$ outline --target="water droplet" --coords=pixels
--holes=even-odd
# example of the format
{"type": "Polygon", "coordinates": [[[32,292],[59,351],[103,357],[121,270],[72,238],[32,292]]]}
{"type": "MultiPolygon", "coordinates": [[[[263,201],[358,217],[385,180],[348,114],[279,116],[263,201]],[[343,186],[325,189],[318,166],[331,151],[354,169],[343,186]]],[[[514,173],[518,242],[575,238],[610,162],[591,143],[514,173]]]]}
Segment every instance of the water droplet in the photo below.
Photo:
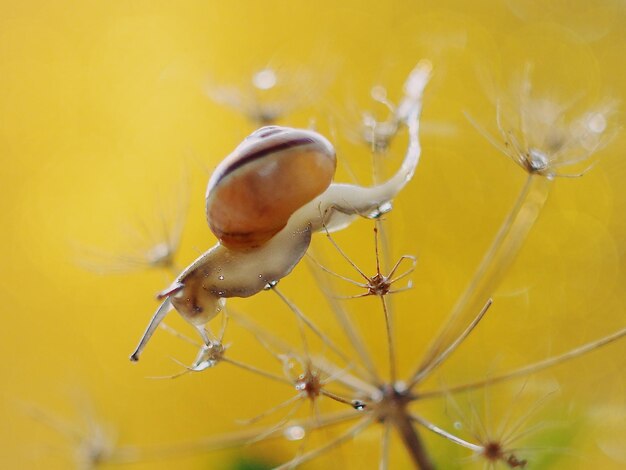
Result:
{"type": "Polygon", "coordinates": [[[377,219],[381,217],[383,215],[391,211],[393,207],[392,203],[393,202],[389,201],[380,205],[373,210],[369,213],[368,213],[366,217],[372,219],[377,219]]]}
{"type": "Polygon", "coordinates": [[[163,242],[156,245],[149,250],[146,254],[146,258],[150,265],[157,265],[161,263],[166,263],[172,255],[171,248],[167,243],[163,242]]]}
{"type": "Polygon", "coordinates": [[[402,380],[397,380],[393,386],[393,388],[399,393],[403,393],[407,391],[408,389],[406,382],[402,380]]]}
{"type": "Polygon", "coordinates": [[[194,371],[202,371],[215,366],[219,363],[223,356],[224,352],[224,348],[220,342],[212,342],[202,346],[191,368],[194,371]]]}
{"type": "Polygon", "coordinates": [[[353,408],[358,411],[361,411],[365,409],[366,408],[366,404],[363,402],[359,400],[354,400],[352,403],[353,408]]]}
{"type": "Polygon", "coordinates": [[[538,150],[534,149],[530,149],[529,156],[529,162],[530,166],[533,171],[542,171],[548,168],[549,161],[546,155],[542,152],[538,150]]]}
{"type": "Polygon", "coordinates": [[[194,371],[200,372],[212,367],[218,362],[214,360],[204,360],[197,362],[190,368],[194,371]]]}
{"type": "Polygon", "coordinates": [[[223,275],[219,275],[218,278],[220,280],[224,280],[224,276],[223,275]]]}
{"type": "Polygon", "coordinates": [[[290,441],[302,440],[305,436],[306,432],[302,426],[294,425],[286,428],[284,432],[285,438],[290,441]]]}
{"type": "Polygon", "coordinates": [[[263,290],[269,290],[276,286],[278,283],[277,279],[269,282],[264,286],[263,290]]]}
{"type": "Polygon", "coordinates": [[[276,74],[271,68],[266,68],[259,71],[253,75],[252,82],[255,87],[261,90],[268,90],[274,87],[277,83],[277,78],[276,74]]]}
{"type": "Polygon", "coordinates": [[[258,277],[260,279],[262,279],[263,275],[262,277],[262,274],[259,274],[258,277]]]}
{"type": "Polygon", "coordinates": [[[463,426],[461,422],[459,421],[454,422],[454,425],[453,425],[455,429],[459,430],[463,428],[463,426]]]}
{"type": "Polygon", "coordinates": [[[605,116],[601,113],[590,113],[587,123],[587,126],[589,130],[597,134],[599,134],[605,131],[607,126],[607,122],[605,116]]]}

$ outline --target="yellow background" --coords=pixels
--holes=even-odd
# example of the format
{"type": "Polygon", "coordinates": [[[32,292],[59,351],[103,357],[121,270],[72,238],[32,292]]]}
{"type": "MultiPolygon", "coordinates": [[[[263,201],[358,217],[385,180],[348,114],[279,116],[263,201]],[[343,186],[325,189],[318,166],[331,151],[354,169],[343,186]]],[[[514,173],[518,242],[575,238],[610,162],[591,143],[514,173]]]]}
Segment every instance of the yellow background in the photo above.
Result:
{"type": "MultiPolygon", "coordinates": [[[[138,366],[127,359],[154,309],[154,293],[168,285],[171,275],[154,269],[104,276],[82,269],[79,247],[96,247],[123,254],[125,226],[154,216],[154,207],[184,207],[180,187],[190,200],[178,263],[182,267],[215,242],[203,219],[204,188],[211,170],[253,127],[241,113],[210,101],[204,90],[208,82],[235,83],[271,62],[309,68],[320,84],[320,97],[280,122],[306,127],[313,117],[322,131],[345,136],[351,108],[367,106],[368,89],[380,82],[396,100],[404,77],[420,58],[430,58],[435,72],[424,103],[422,164],[389,217],[394,256],[409,253],[419,256],[413,290],[396,298],[400,372],[407,375],[464,287],[524,181],[523,171],[496,151],[465,119],[463,111],[490,125],[496,119],[492,96],[509,72],[529,61],[537,64],[538,86],[557,97],[582,91],[582,105],[606,95],[623,103],[626,96],[626,10],[619,1],[469,1],[364,2],[140,1],[4,1],[0,7],[0,215],[0,289],[2,301],[0,331],[0,465],[4,468],[72,468],[72,441],[30,416],[33,406],[85,428],[87,406],[114,429],[120,445],[154,445],[190,440],[240,428],[234,420],[250,417],[293,395],[290,391],[227,366],[169,381],[149,381],[145,377],[178,372],[171,355],[189,364],[195,351],[159,330],[138,366]]],[[[560,179],[516,264],[497,293],[491,315],[432,384],[449,384],[479,378],[563,351],[625,326],[626,170],[624,136],[618,135],[602,153],[598,165],[582,179],[560,179]]],[[[545,407],[559,407],[561,425],[576,432],[553,468],[621,468],[626,462],[624,376],[626,344],[618,344],[541,375],[563,388],[545,407]]],[[[293,455],[294,447],[280,444],[134,464],[130,468],[229,468],[241,454],[280,463],[293,455]]],[[[292,319],[274,296],[265,292],[255,298],[231,302],[280,336],[293,339],[292,319]]],[[[334,327],[321,296],[305,302],[313,280],[302,265],[280,287],[327,330],[334,327]]],[[[382,370],[385,363],[384,335],[376,298],[350,303],[382,370]]],[[[360,266],[373,270],[371,223],[361,222],[336,237],[360,266]]],[[[379,430],[373,428],[342,452],[343,463],[372,469],[378,455],[379,430]]],[[[361,181],[369,182],[370,158],[365,147],[338,136],[339,159],[348,161],[361,181]]],[[[447,466],[470,464],[437,437],[426,437],[447,466]]],[[[249,336],[233,332],[232,356],[253,361],[249,336]]],[[[437,423],[449,425],[441,403],[430,408],[437,423]]],[[[491,395],[507,404],[515,394],[500,386],[491,395]]],[[[393,462],[399,467],[409,464],[396,442],[393,462]]],[[[172,315],[168,323],[188,333],[183,321],[172,315]]],[[[397,140],[391,156],[402,155],[405,140],[397,140]]],[[[349,174],[340,162],[337,180],[349,181],[349,174]]],[[[337,271],[353,276],[336,254],[337,271]]],[[[391,158],[385,168],[392,172],[399,160],[391,158]]],[[[271,357],[257,363],[271,368],[271,357]]]]}

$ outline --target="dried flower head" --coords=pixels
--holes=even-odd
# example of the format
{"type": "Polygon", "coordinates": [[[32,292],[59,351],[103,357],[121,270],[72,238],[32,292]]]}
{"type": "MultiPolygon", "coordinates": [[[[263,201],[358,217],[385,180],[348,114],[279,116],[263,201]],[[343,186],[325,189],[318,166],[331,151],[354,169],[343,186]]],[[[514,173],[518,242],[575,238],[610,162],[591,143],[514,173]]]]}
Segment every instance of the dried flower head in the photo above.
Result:
{"type": "Polygon", "coordinates": [[[426,68],[431,66],[425,61],[421,61],[411,72],[405,82],[402,99],[396,104],[389,98],[387,89],[381,85],[376,85],[371,88],[370,93],[373,103],[378,109],[371,108],[366,110],[357,111],[359,122],[357,130],[349,130],[348,132],[356,141],[360,141],[366,144],[374,154],[383,154],[387,152],[393,140],[402,127],[402,123],[406,121],[408,114],[413,107],[413,103],[418,100],[422,92],[424,79],[423,75],[426,68]]]}
{"type": "Polygon", "coordinates": [[[533,91],[530,75],[530,67],[519,85],[510,95],[504,95],[499,98],[496,105],[496,121],[500,139],[494,137],[472,121],[475,126],[498,149],[530,174],[538,174],[549,178],[581,176],[594,165],[593,155],[607,145],[616,132],[615,117],[616,103],[608,99],[603,100],[581,112],[576,110],[579,99],[564,103],[550,96],[537,96],[533,91]]]}
{"type": "Polygon", "coordinates": [[[394,288],[395,283],[404,279],[412,274],[415,269],[417,261],[416,257],[411,255],[402,255],[394,264],[387,275],[383,274],[381,267],[379,248],[379,232],[378,227],[374,227],[375,238],[374,242],[375,248],[376,270],[374,275],[369,276],[355,264],[339,245],[335,241],[326,229],[326,234],[328,239],[336,250],[360,276],[364,280],[360,281],[356,281],[350,278],[339,274],[326,267],[311,257],[314,263],[325,272],[335,277],[343,280],[357,287],[366,290],[359,294],[337,297],[340,298],[349,299],[370,296],[377,296],[381,297],[391,294],[399,293],[408,290],[412,287],[412,280],[408,281],[405,287],[394,288]],[[407,263],[410,266],[405,270],[398,273],[400,266],[407,263]]]}
{"type": "Polygon", "coordinates": [[[187,194],[188,186],[187,176],[184,175],[180,184],[175,187],[171,195],[166,198],[157,198],[157,203],[149,214],[138,217],[120,230],[119,242],[113,241],[113,248],[94,247],[81,244],[75,244],[77,263],[86,269],[100,274],[121,273],[136,271],[146,269],[161,269],[170,272],[178,272],[175,261],[175,257],[179,249],[188,207],[187,194]]]}
{"type": "Polygon", "coordinates": [[[446,398],[454,421],[454,428],[462,432],[467,432],[472,442],[465,446],[474,451],[470,459],[474,461],[482,461],[485,468],[509,468],[513,469],[526,468],[527,464],[538,464],[540,451],[556,450],[545,446],[540,448],[521,445],[548,428],[559,424],[547,420],[543,416],[539,420],[538,413],[558,391],[555,384],[549,384],[540,385],[539,390],[530,390],[528,377],[509,400],[503,403],[504,408],[498,412],[494,413],[493,395],[488,388],[481,391],[483,406],[478,406],[472,400],[472,396],[466,396],[467,402],[463,405],[451,395],[446,398]],[[545,385],[549,387],[549,391],[545,393],[545,385]],[[533,392],[539,392],[539,399],[533,392]],[[492,416],[497,422],[492,422],[492,416]]]}
{"type": "Polygon", "coordinates": [[[267,65],[251,73],[241,83],[225,84],[219,84],[209,80],[204,89],[206,94],[215,102],[229,107],[240,113],[257,126],[263,126],[275,123],[297,109],[306,106],[318,98],[330,81],[332,74],[328,73],[321,73],[305,67],[289,68],[285,66],[275,66],[267,65]]]}
{"type": "Polygon", "coordinates": [[[117,437],[112,426],[101,422],[94,414],[91,408],[86,402],[79,407],[81,414],[82,422],[76,422],[57,415],[50,411],[35,405],[26,405],[26,411],[32,418],[48,427],[65,438],[72,447],[68,457],[73,461],[75,468],[82,470],[92,470],[109,463],[118,463],[130,458],[132,453],[131,449],[124,449],[117,446],[117,437]]]}

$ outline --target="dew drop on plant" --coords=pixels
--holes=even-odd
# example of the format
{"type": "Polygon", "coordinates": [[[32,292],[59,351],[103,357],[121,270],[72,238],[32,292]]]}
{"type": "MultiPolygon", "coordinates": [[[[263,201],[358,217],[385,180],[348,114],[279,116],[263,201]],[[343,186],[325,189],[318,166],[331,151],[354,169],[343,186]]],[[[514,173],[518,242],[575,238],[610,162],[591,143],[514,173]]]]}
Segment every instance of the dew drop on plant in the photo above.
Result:
{"type": "Polygon", "coordinates": [[[538,150],[534,149],[530,149],[529,155],[531,168],[535,171],[540,171],[545,170],[548,166],[548,160],[544,153],[538,150]]]}
{"type": "Polygon", "coordinates": [[[203,360],[198,363],[192,367],[192,370],[198,372],[203,371],[214,366],[216,362],[217,361],[211,360],[203,360]]]}
{"type": "Polygon", "coordinates": [[[224,348],[218,343],[214,343],[216,344],[203,345],[191,369],[194,371],[203,371],[209,368],[211,368],[218,364],[224,352],[224,348]]]}
{"type": "Polygon", "coordinates": [[[605,116],[601,113],[591,113],[588,119],[587,124],[588,129],[594,133],[599,134],[605,131],[607,126],[607,122],[605,116]]]}
{"type": "Polygon", "coordinates": [[[159,243],[150,249],[147,254],[146,257],[150,264],[154,265],[164,261],[171,255],[171,250],[170,246],[166,243],[159,243]]]}
{"type": "Polygon", "coordinates": [[[353,406],[355,410],[360,411],[364,410],[366,407],[365,403],[359,400],[355,400],[354,402],[353,400],[353,406]]]}
{"type": "Polygon", "coordinates": [[[294,425],[286,428],[284,432],[284,435],[287,440],[292,441],[302,440],[305,436],[306,433],[303,427],[298,425],[294,425]]]}
{"type": "Polygon", "coordinates": [[[383,215],[390,212],[391,211],[393,207],[391,202],[387,202],[382,204],[375,209],[367,215],[367,218],[373,219],[377,219],[381,217],[383,215]]]}
{"type": "Polygon", "coordinates": [[[254,74],[252,80],[253,85],[257,88],[261,90],[268,90],[274,87],[277,83],[277,78],[276,74],[273,70],[269,68],[265,68],[254,74]]]}

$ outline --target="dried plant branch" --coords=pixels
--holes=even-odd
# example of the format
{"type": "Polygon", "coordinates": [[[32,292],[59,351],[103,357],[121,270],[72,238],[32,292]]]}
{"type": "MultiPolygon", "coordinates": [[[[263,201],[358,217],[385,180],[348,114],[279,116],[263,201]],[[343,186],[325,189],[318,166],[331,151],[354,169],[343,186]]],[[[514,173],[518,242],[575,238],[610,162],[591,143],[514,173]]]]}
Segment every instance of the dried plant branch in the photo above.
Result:
{"type": "Polygon", "coordinates": [[[546,201],[552,184],[551,179],[529,173],[513,207],[500,228],[496,236],[465,291],[457,302],[442,329],[437,335],[418,369],[425,369],[450,343],[463,330],[475,314],[494,293],[515,259],[546,201]]]}
{"type": "Polygon", "coordinates": [[[536,373],[546,369],[579,357],[613,343],[621,339],[626,336],[626,328],[625,328],[592,342],[585,344],[567,352],[508,372],[501,375],[465,384],[448,387],[444,389],[420,392],[420,399],[425,399],[450,394],[457,393],[486,386],[494,385],[501,382],[536,373]]]}

